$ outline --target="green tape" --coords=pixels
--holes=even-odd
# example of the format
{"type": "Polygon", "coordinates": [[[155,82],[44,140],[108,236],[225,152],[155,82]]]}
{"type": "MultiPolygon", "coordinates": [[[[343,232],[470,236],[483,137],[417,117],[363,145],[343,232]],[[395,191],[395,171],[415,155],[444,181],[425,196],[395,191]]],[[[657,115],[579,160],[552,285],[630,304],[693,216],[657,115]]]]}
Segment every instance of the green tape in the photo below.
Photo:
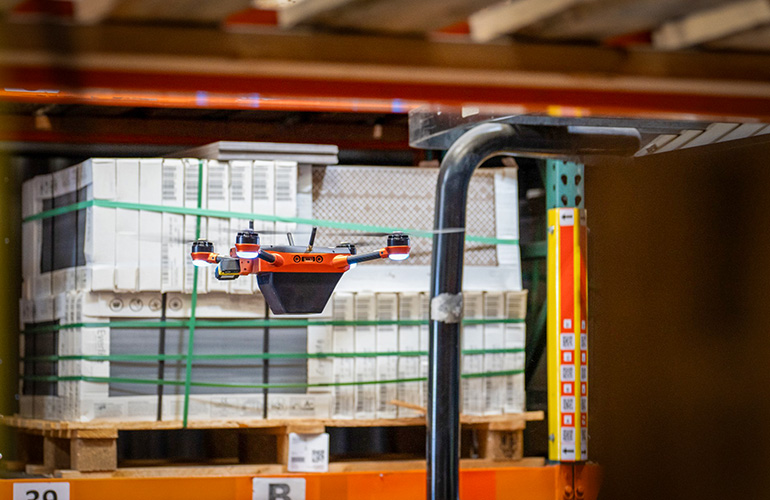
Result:
{"type": "MultiPolygon", "coordinates": [[[[132,210],[141,210],[155,212],[223,218],[251,219],[264,221],[293,223],[353,231],[382,232],[402,231],[413,237],[433,238],[433,231],[389,226],[382,226],[317,219],[304,218],[242,212],[236,212],[187,207],[173,207],[169,206],[123,202],[108,200],[89,200],[45,211],[25,218],[22,222],[28,222],[57,216],[91,207],[118,208],[132,210]]],[[[519,243],[518,239],[503,239],[491,237],[472,235],[466,235],[466,241],[489,244],[506,245],[515,245],[519,243]]]]}
{"type": "MultiPolygon", "coordinates": [[[[190,320],[173,320],[159,321],[133,320],[105,322],[87,322],[57,325],[52,325],[29,328],[20,333],[25,334],[34,334],[71,329],[88,328],[143,329],[168,328],[187,328],[194,323],[197,328],[245,328],[329,326],[377,326],[384,325],[417,326],[430,324],[428,320],[359,320],[355,321],[333,320],[283,319],[260,320],[196,320],[192,316],[190,320]]],[[[496,324],[510,324],[523,323],[525,319],[497,318],[469,318],[462,321],[463,325],[496,324]]]]}
{"type": "MultiPolygon", "coordinates": [[[[311,359],[398,356],[406,357],[427,356],[428,351],[388,351],[384,352],[308,353],[304,352],[288,353],[225,354],[202,354],[189,356],[193,360],[242,360],[265,359],[311,359]]],[[[179,354],[150,355],[140,354],[126,354],[124,355],[52,355],[23,357],[21,361],[35,362],[78,361],[78,360],[93,361],[133,362],[175,361],[189,359],[187,355],[179,354]]],[[[462,351],[462,355],[508,354],[525,352],[523,348],[500,348],[498,349],[471,349],[462,351]]]]}
{"type": "MultiPolygon", "coordinates": [[[[287,389],[319,387],[355,386],[405,383],[426,381],[424,377],[384,380],[376,380],[311,384],[303,383],[281,384],[229,384],[225,383],[189,382],[189,386],[202,387],[254,389],[287,389]]],[[[109,377],[66,376],[62,377],[31,375],[21,377],[25,380],[51,382],[66,381],[81,381],[99,383],[115,383],[161,385],[170,385],[177,386],[188,385],[187,381],[109,377]]],[[[506,376],[521,374],[524,370],[509,370],[505,371],[463,374],[462,378],[480,378],[506,376]]]]}
{"type": "MultiPolygon", "coordinates": [[[[194,265],[193,270],[193,288],[191,298],[191,311],[188,329],[188,350],[185,362],[184,406],[183,411],[183,428],[187,427],[190,391],[191,385],[192,359],[194,347],[194,336],[196,324],[196,316],[199,267],[194,265]]],[[[197,204],[198,209],[202,206],[202,191],[201,187],[203,182],[203,162],[199,159],[198,172],[198,181],[197,204]]],[[[196,219],[196,240],[200,239],[201,217],[199,214],[196,219]]]]}

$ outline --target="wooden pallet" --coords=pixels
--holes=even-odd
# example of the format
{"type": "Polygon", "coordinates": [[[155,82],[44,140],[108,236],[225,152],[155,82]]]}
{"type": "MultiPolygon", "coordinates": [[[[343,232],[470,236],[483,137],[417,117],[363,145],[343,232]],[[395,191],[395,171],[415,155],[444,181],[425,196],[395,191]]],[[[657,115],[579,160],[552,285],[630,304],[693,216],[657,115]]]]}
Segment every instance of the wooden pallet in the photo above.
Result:
{"type": "MultiPolygon", "coordinates": [[[[17,429],[20,442],[21,460],[28,473],[52,475],[59,477],[76,477],[82,474],[115,477],[124,477],[131,474],[147,476],[173,474],[178,467],[162,467],[169,462],[159,462],[153,467],[123,464],[118,468],[118,440],[120,431],[157,430],[180,430],[185,428],[182,421],[115,421],[63,422],[15,417],[4,417],[0,423],[17,429]]],[[[267,474],[287,472],[289,433],[314,434],[325,432],[331,428],[390,427],[425,427],[425,418],[414,418],[357,420],[333,419],[302,420],[298,419],[276,420],[248,419],[189,421],[186,428],[237,433],[238,456],[233,458],[234,463],[214,464],[209,463],[186,468],[184,474],[267,474]]],[[[527,421],[543,420],[543,412],[527,412],[519,414],[484,416],[460,416],[463,430],[473,432],[479,458],[463,461],[465,467],[472,467],[475,462],[487,465],[521,460],[523,455],[523,431],[527,421]]],[[[379,460],[375,462],[349,461],[330,463],[330,471],[372,470],[371,467],[400,470],[424,467],[424,460],[379,460]]]]}

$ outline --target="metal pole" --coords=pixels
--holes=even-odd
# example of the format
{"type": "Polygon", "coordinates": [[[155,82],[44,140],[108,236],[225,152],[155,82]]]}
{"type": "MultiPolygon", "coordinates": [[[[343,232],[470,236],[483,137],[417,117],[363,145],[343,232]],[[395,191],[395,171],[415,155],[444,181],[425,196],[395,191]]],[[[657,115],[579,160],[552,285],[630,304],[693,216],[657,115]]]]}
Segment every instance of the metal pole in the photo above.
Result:
{"type": "MultiPolygon", "coordinates": [[[[428,388],[429,392],[429,405],[427,419],[427,484],[428,500],[457,500],[459,495],[460,409],[460,369],[462,301],[461,297],[464,250],[464,232],[438,232],[433,237],[431,292],[431,309],[428,388]]],[[[465,133],[450,147],[442,163],[437,185],[434,225],[435,230],[465,227],[467,194],[471,177],[476,168],[489,158],[509,150],[514,145],[515,131],[510,125],[498,123],[483,123],[465,133]]]]}

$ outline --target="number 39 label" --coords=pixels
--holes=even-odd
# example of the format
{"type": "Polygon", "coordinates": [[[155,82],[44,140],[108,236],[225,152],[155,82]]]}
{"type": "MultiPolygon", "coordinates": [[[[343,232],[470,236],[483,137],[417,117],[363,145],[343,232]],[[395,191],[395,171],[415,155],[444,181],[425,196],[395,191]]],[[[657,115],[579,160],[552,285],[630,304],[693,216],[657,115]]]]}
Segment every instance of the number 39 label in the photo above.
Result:
{"type": "Polygon", "coordinates": [[[13,486],[13,500],[70,500],[70,484],[67,482],[16,482],[13,486]]]}

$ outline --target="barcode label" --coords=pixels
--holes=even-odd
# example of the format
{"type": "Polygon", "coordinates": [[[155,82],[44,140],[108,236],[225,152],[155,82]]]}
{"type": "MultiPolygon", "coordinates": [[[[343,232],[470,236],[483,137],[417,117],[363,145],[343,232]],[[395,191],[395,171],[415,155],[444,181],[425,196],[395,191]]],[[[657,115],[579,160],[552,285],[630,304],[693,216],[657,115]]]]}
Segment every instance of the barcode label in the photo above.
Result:
{"type": "Polygon", "coordinates": [[[168,244],[161,246],[161,275],[162,283],[166,286],[170,285],[170,272],[171,268],[170,259],[170,249],[168,244]]]}
{"type": "Polygon", "coordinates": [[[208,181],[208,196],[209,200],[221,201],[225,200],[225,168],[222,164],[210,162],[209,164],[208,181]]]}
{"type": "Polygon", "coordinates": [[[575,398],[571,396],[561,397],[561,408],[562,412],[574,412],[575,408],[575,398]]]}
{"type": "Polygon", "coordinates": [[[485,302],[484,306],[485,308],[484,313],[487,318],[495,318],[499,317],[500,299],[498,295],[493,295],[487,294],[485,298],[485,302]]]}
{"type": "Polygon", "coordinates": [[[574,366],[569,365],[561,366],[561,381],[574,381],[575,377],[575,370],[574,366]]]}
{"type": "MultiPolygon", "coordinates": [[[[188,200],[196,200],[198,194],[199,186],[198,182],[199,178],[198,169],[188,164],[185,169],[185,198],[188,200]]],[[[166,177],[164,172],[163,182],[164,198],[165,200],[166,188],[166,177]]],[[[172,189],[172,200],[173,198],[173,184],[171,184],[169,189],[172,189]]]]}
{"type": "Polygon", "coordinates": [[[269,199],[268,188],[268,173],[266,168],[256,167],[253,172],[254,176],[252,193],[255,201],[264,201],[269,199]]]}
{"type": "Polygon", "coordinates": [[[575,430],[571,428],[563,428],[562,431],[562,441],[566,443],[573,443],[575,439],[575,430]]]}
{"type": "Polygon", "coordinates": [[[290,459],[292,463],[304,463],[305,461],[305,457],[299,456],[293,456],[295,457],[291,457],[290,459]]]}
{"type": "Polygon", "coordinates": [[[324,450],[312,450],[312,462],[314,463],[318,463],[322,462],[326,460],[326,451],[324,450]]]}
{"type": "Polygon", "coordinates": [[[275,193],[277,202],[283,202],[292,201],[292,191],[291,187],[292,179],[292,169],[276,168],[276,178],[275,176],[276,188],[275,193]]]}
{"type": "Polygon", "coordinates": [[[585,366],[581,366],[580,371],[581,381],[587,381],[587,367],[585,366]]]}
{"type": "MultiPolygon", "coordinates": [[[[172,201],[176,200],[176,169],[163,163],[162,170],[162,201],[172,201]]],[[[193,193],[193,197],[197,196],[197,186],[193,186],[194,191],[193,193]]],[[[195,181],[197,184],[197,171],[195,174],[195,181]]]]}
{"type": "Polygon", "coordinates": [[[561,334],[561,349],[566,350],[570,350],[574,349],[575,345],[575,338],[574,334],[561,334]]]}
{"type": "Polygon", "coordinates": [[[587,348],[587,335],[585,334],[581,334],[580,337],[580,345],[582,350],[586,350],[587,348]]]}
{"type": "Polygon", "coordinates": [[[230,186],[231,200],[237,202],[246,200],[246,195],[244,187],[246,175],[246,167],[242,165],[230,163],[231,175],[231,182],[230,186]]]}

